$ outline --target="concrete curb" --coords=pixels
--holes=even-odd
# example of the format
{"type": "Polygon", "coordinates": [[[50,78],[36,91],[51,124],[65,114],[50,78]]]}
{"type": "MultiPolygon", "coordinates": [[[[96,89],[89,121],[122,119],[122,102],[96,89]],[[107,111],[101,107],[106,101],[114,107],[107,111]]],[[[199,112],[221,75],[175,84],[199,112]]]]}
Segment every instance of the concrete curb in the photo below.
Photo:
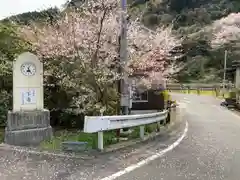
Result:
{"type": "Polygon", "coordinates": [[[63,152],[57,153],[46,151],[41,151],[37,149],[33,148],[15,146],[4,144],[5,143],[0,144],[0,150],[12,151],[14,152],[30,154],[41,156],[46,156],[64,158],[90,160],[96,158],[97,156],[113,152],[127,148],[132,147],[137,144],[144,143],[145,143],[154,139],[162,135],[178,133],[179,129],[183,128],[182,127],[181,124],[185,124],[185,121],[183,117],[185,113],[186,112],[181,110],[185,108],[186,107],[181,107],[177,107],[179,113],[175,121],[171,122],[168,126],[163,126],[160,128],[160,132],[154,132],[146,136],[144,140],[139,139],[141,138],[130,140],[125,142],[119,143],[106,147],[104,151],[100,152],[96,150],[89,150],[89,151],[77,154],[78,153],[61,153],[63,152]]]}

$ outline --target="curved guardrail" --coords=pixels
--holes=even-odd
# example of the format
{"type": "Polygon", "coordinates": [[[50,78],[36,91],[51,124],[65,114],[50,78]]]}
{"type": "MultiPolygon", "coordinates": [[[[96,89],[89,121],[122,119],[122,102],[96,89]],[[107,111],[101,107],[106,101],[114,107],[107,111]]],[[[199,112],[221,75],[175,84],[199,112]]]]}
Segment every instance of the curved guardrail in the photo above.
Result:
{"type": "Polygon", "coordinates": [[[144,125],[150,124],[158,122],[166,122],[167,117],[168,115],[168,111],[166,110],[164,111],[155,113],[143,114],[130,115],[116,116],[85,116],[84,128],[84,132],[87,133],[98,133],[98,149],[103,150],[103,132],[105,131],[133,127],[140,126],[140,138],[144,139],[144,125]]]}

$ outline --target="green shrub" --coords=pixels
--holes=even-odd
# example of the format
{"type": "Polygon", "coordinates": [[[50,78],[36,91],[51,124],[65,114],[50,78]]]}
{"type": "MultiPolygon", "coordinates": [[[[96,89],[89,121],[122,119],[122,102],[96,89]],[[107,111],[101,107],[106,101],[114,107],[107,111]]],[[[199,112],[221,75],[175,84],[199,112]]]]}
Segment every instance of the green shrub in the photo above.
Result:
{"type": "Polygon", "coordinates": [[[11,94],[10,94],[6,91],[5,90],[1,90],[0,93],[0,126],[5,126],[5,125],[7,118],[7,114],[8,110],[12,109],[11,108],[11,104],[12,98],[11,94]]]}
{"type": "Polygon", "coordinates": [[[145,128],[145,132],[150,134],[151,133],[155,131],[156,131],[157,127],[157,123],[153,123],[153,124],[146,125],[145,128]]]}

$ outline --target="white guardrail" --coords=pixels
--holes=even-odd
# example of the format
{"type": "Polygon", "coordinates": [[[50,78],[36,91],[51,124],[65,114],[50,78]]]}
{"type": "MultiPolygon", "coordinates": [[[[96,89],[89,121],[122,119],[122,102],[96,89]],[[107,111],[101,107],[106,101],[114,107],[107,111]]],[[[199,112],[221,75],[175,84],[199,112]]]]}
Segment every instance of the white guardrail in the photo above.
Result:
{"type": "Polygon", "coordinates": [[[103,132],[106,131],[120,129],[133,127],[140,126],[140,138],[144,139],[144,125],[150,124],[158,122],[165,121],[168,115],[168,111],[166,110],[164,111],[155,113],[143,114],[132,115],[114,116],[85,116],[84,128],[84,132],[87,133],[98,133],[98,148],[99,150],[103,150],[103,132]]]}

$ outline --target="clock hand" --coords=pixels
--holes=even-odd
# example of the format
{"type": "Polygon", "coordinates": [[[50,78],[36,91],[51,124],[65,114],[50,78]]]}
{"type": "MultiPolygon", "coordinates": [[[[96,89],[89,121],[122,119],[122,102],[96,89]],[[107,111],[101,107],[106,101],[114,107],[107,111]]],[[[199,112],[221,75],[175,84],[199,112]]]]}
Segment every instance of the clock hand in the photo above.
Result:
{"type": "Polygon", "coordinates": [[[31,72],[30,67],[28,67],[27,70],[27,72],[31,72]]]}

